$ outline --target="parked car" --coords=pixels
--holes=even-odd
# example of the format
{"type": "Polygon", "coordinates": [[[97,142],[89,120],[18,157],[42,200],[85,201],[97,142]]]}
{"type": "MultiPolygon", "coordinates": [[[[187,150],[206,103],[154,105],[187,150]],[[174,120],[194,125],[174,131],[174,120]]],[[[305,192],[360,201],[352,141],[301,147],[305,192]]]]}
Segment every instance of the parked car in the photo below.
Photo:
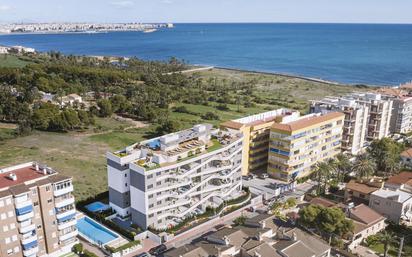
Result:
{"type": "Polygon", "coordinates": [[[167,248],[166,245],[162,244],[161,245],[154,247],[149,250],[149,253],[152,255],[157,256],[165,252],[166,252],[167,248]]]}
{"type": "Polygon", "coordinates": [[[141,253],[135,256],[136,257],[150,257],[149,253],[145,252],[143,253],[141,253]]]}
{"type": "Polygon", "coordinates": [[[259,176],[262,180],[263,179],[269,178],[268,174],[264,173],[259,176]]]}
{"type": "Polygon", "coordinates": [[[248,181],[252,179],[250,176],[242,176],[242,178],[243,180],[248,181]]]}

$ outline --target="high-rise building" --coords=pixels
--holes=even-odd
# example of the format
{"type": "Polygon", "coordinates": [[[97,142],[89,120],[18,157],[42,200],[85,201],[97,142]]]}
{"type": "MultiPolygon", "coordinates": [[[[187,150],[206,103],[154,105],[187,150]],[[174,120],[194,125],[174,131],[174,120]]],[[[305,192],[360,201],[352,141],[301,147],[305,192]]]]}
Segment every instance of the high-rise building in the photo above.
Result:
{"type": "Polygon", "coordinates": [[[393,110],[393,99],[378,93],[353,93],[342,97],[328,97],[318,101],[313,101],[310,108],[310,113],[323,113],[340,111],[345,114],[345,118],[343,128],[342,150],[348,153],[355,155],[362,151],[366,145],[366,142],[389,136],[390,134],[391,123],[396,122],[391,120],[393,110]]]}
{"type": "Polygon", "coordinates": [[[337,112],[331,112],[324,114],[310,114],[296,119],[283,121],[272,125],[270,134],[269,155],[268,174],[272,177],[286,181],[292,181],[298,178],[309,175],[317,162],[332,158],[341,152],[342,131],[345,114],[337,112]]]}
{"type": "Polygon", "coordinates": [[[242,164],[243,134],[214,129],[208,124],[194,126],[193,128],[141,142],[114,153],[107,153],[109,196],[112,208],[121,216],[131,216],[133,222],[143,228],[150,227],[160,229],[180,223],[186,217],[204,212],[207,207],[217,207],[225,201],[240,196],[242,192],[241,170],[242,164]]]}
{"type": "Polygon", "coordinates": [[[248,175],[249,172],[267,171],[269,139],[270,128],[276,121],[288,116],[295,117],[299,117],[299,112],[287,109],[280,109],[254,115],[222,123],[220,127],[231,130],[242,132],[244,136],[243,151],[243,158],[244,160],[242,170],[242,175],[248,175]]]}
{"type": "Polygon", "coordinates": [[[60,175],[51,168],[33,162],[11,167],[0,169],[0,256],[19,257],[23,256],[27,257],[44,256],[58,256],[70,252],[72,247],[77,241],[76,215],[75,202],[73,191],[72,178],[60,175]]]}
{"type": "Polygon", "coordinates": [[[354,99],[342,97],[341,98],[333,97],[328,97],[318,101],[312,101],[310,108],[310,112],[313,113],[342,112],[345,116],[343,127],[342,146],[342,150],[353,155],[356,155],[364,149],[366,140],[366,135],[368,127],[369,108],[367,104],[359,103],[354,99]]]}

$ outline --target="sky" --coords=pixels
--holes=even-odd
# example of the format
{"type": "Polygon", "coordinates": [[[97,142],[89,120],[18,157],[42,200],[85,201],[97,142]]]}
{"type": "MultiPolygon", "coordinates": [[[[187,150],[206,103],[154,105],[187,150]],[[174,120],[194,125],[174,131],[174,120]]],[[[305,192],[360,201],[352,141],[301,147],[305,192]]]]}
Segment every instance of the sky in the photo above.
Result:
{"type": "Polygon", "coordinates": [[[320,22],[353,23],[412,23],[412,0],[0,0],[0,22],[131,22],[172,22],[176,23],[195,22],[320,22]]]}

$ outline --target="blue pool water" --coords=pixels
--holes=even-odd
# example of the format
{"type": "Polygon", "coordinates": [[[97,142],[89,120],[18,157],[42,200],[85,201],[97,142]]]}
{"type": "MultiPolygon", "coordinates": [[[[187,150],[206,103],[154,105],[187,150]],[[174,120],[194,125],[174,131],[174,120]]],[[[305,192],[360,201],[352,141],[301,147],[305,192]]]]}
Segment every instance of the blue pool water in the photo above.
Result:
{"type": "Polygon", "coordinates": [[[98,212],[107,210],[111,207],[110,206],[101,202],[97,201],[98,202],[94,202],[85,206],[86,209],[92,212],[98,212]]]}
{"type": "Polygon", "coordinates": [[[74,34],[0,35],[0,45],[24,45],[42,51],[56,50],[68,54],[127,56],[136,56],[143,59],[165,60],[173,56],[187,61],[192,64],[200,64],[272,72],[286,73],[319,78],[347,83],[360,83],[380,85],[396,85],[412,80],[412,25],[386,24],[289,24],[285,23],[251,24],[178,24],[172,29],[162,29],[154,33],[126,32],[83,34],[74,34]]]}
{"type": "Polygon", "coordinates": [[[94,242],[98,244],[102,244],[103,245],[119,237],[98,223],[87,217],[82,217],[84,218],[79,219],[77,223],[77,227],[80,233],[84,235],[90,239],[94,242]]]}

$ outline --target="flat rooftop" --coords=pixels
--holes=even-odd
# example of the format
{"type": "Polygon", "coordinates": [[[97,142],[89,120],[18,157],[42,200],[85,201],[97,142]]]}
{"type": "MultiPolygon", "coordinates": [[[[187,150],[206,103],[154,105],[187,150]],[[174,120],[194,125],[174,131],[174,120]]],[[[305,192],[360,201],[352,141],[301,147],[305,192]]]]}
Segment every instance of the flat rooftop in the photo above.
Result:
{"type": "Polygon", "coordinates": [[[222,126],[230,128],[238,129],[245,125],[248,126],[254,126],[262,124],[269,122],[275,121],[277,117],[283,116],[294,115],[299,114],[299,112],[294,110],[283,108],[279,109],[274,110],[245,117],[230,121],[225,122],[221,124],[222,126]]]}
{"type": "Polygon", "coordinates": [[[27,163],[21,165],[0,169],[0,190],[9,188],[10,187],[22,184],[27,184],[30,182],[34,182],[42,178],[45,178],[51,175],[57,173],[48,167],[47,170],[46,175],[40,167],[38,172],[33,163],[27,163]]]}
{"type": "Polygon", "coordinates": [[[272,128],[277,129],[284,131],[292,132],[298,130],[318,124],[331,120],[338,118],[342,118],[342,119],[346,116],[342,113],[338,112],[329,112],[331,113],[321,114],[310,114],[299,118],[293,121],[288,122],[284,123],[275,123],[272,127],[272,128]]]}
{"type": "Polygon", "coordinates": [[[412,198],[412,194],[401,190],[400,190],[381,189],[380,189],[376,191],[371,194],[378,196],[382,198],[390,199],[397,202],[402,203],[412,198]]]}

